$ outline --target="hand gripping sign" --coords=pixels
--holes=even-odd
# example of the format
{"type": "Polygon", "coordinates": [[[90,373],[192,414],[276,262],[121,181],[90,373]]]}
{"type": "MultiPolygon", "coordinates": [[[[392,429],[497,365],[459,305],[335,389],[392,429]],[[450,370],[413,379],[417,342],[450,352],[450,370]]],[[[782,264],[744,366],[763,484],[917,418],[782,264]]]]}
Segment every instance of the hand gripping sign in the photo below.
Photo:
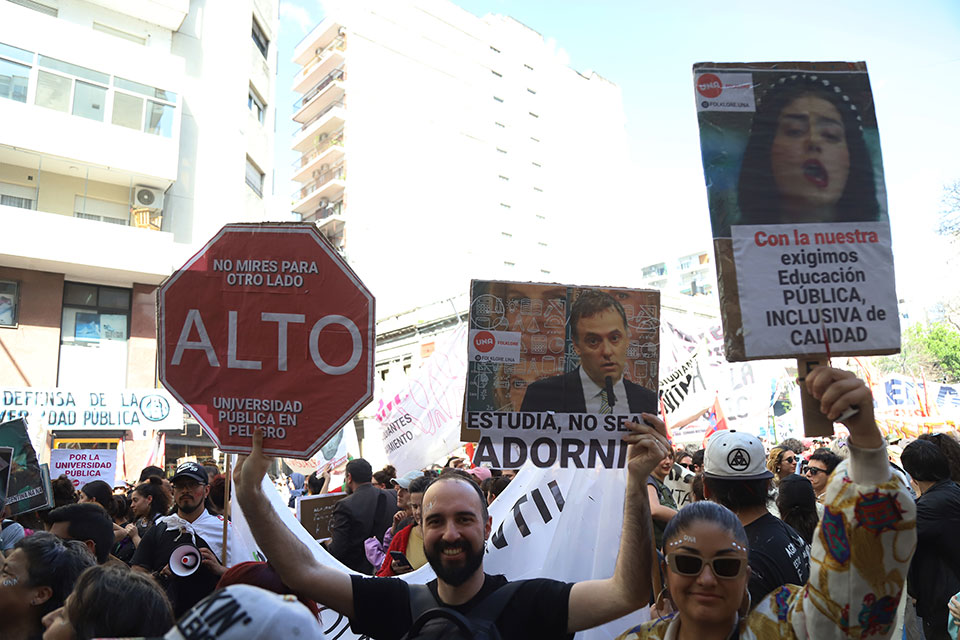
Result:
{"type": "Polygon", "coordinates": [[[373,381],[375,314],[373,295],[313,225],[297,223],[227,224],[192,258],[161,285],[158,294],[161,382],[190,412],[220,449],[232,453],[249,452],[254,428],[263,427],[265,435],[264,447],[267,454],[306,458],[311,456],[372,397],[373,381]]]}

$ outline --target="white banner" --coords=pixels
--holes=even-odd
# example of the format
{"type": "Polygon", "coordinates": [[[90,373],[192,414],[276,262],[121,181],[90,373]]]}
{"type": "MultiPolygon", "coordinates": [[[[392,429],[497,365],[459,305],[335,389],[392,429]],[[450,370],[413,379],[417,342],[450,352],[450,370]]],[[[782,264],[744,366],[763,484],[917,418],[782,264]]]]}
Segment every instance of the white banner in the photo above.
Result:
{"type": "MultiPolygon", "coordinates": [[[[659,381],[659,397],[668,426],[674,422],[687,419],[711,406],[715,397],[716,387],[712,380],[708,380],[708,374],[712,373],[703,350],[698,350],[688,359],[675,367],[668,365],[664,368],[671,372],[659,381]]],[[[661,367],[665,364],[661,359],[661,367]]]]}
{"type": "Polygon", "coordinates": [[[416,374],[405,379],[402,389],[379,399],[376,417],[382,428],[382,438],[387,458],[400,475],[412,470],[424,468],[460,447],[460,423],[467,367],[466,358],[467,325],[463,323],[438,343],[437,348],[416,374]]]}
{"type": "Polygon", "coordinates": [[[53,479],[65,473],[72,480],[75,488],[80,488],[87,483],[99,480],[106,482],[110,487],[114,487],[116,478],[117,460],[117,449],[92,449],[88,450],[68,449],[53,449],[50,453],[50,474],[53,479]]]}
{"type": "Polygon", "coordinates": [[[849,223],[761,225],[732,226],[732,234],[746,357],[751,358],[808,354],[872,352],[900,348],[899,319],[889,225],[881,222],[849,223]]]}
{"type": "Polygon", "coordinates": [[[24,416],[31,429],[40,428],[47,430],[129,430],[134,432],[183,429],[183,408],[165,389],[70,390],[66,389],[14,388],[0,388],[0,423],[24,416]]]}
{"type": "MultiPolygon", "coordinates": [[[[504,574],[510,580],[544,577],[570,582],[611,577],[613,573],[619,544],[625,486],[625,472],[596,469],[539,469],[530,466],[522,468],[517,476],[491,506],[492,532],[487,544],[484,569],[488,574],[504,574]]],[[[285,505],[272,483],[266,477],[262,488],[273,504],[276,521],[282,521],[312,552],[319,562],[348,573],[352,573],[317,544],[285,505]]],[[[579,640],[607,640],[648,619],[647,609],[642,610],[592,630],[576,634],[579,640]]],[[[359,637],[350,631],[348,621],[332,611],[324,610],[321,618],[326,636],[354,640],[359,637]]],[[[234,495],[232,505],[234,526],[250,549],[258,549],[234,495]]],[[[423,584],[436,577],[428,564],[402,578],[413,584],[423,584]]]]}

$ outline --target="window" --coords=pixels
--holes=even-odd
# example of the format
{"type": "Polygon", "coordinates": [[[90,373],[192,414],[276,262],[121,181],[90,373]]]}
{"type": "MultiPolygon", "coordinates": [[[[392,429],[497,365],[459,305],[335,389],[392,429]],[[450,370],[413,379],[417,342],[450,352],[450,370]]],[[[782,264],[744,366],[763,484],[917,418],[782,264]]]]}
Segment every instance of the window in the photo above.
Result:
{"type": "Polygon", "coordinates": [[[131,290],[69,282],[64,283],[64,297],[62,331],[62,343],[111,341],[126,341],[128,337],[128,328],[131,294],[131,290]]]}
{"type": "Polygon", "coordinates": [[[98,22],[94,22],[92,27],[95,31],[99,31],[106,34],[133,42],[140,45],[146,45],[146,38],[114,28],[98,22]]]}
{"type": "Polygon", "coordinates": [[[35,208],[36,198],[37,192],[35,187],[30,187],[14,184],[4,182],[0,182],[0,205],[27,209],[31,210],[35,208]]]}
{"type": "Polygon", "coordinates": [[[523,66],[527,69],[531,71],[533,71],[533,67],[525,63],[523,66]]]}
{"type": "Polygon", "coordinates": [[[120,225],[129,225],[129,204],[115,202],[77,195],[75,199],[74,217],[120,225]]]}
{"type": "Polygon", "coordinates": [[[539,118],[539,115],[535,113],[531,112],[528,112],[530,116],[534,117],[535,118],[539,118]]]}
{"type": "Polygon", "coordinates": [[[530,163],[532,164],[532,165],[538,168],[540,168],[543,166],[539,163],[534,161],[530,163]]]}
{"type": "Polygon", "coordinates": [[[535,215],[536,219],[540,220],[544,220],[546,219],[544,215],[538,214],[535,215]]]}
{"type": "Polygon", "coordinates": [[[104,118],[106,94],[107,88],[85,82],[77,81],[75,87],[72,114],[102,122],[104,118]]]}
{"type": "Polygon", "coordinates": [[[253,87],[251,86],[248,92],[248,107],[251,112],[261,124],[263,124],[265,116],[266,107],[262,99],[257,94],[253,87]]]}
{"type": "Polygon", "coordinates": [[[501,235],[506,238],[512,238],[512,234],[508,232],[501,232],[501,235]]]}
{"type": "Polygon", "coordinates": [[[498,102],[501,103],[505,102],[504,101],[503,98],[501,98],[497,96],[493,96],[493,99],[498,102]]]}
{"type": "Polygon", "coordinates": [[[502,78],[502,74],[494,70],[491,70],[491,73],[496,76],[502,78]]]}
{"type": "Polygon", "coordinates": [[[530,88],[527,88],[527,92],[531,94],[536,95],[537,92],[534,90],[530,88]]]}
{"type": "Polygon", "coordinates": [[[93,379],[105,385],[125,386],[127,369],[127,342],[129,338],[130,315],[132,290],[73,282],[65,282],[62,312],[60,356],[58,376],[58,386],[81,386],[93,379]]]}
{"type": "Polygon", "coordinates": [[[503,175],[499,175],[499,178],[504,181],[509,181],[509,177],[503,175]]]}
{"type": "Polygon", "coordinates": [[[542,193],[543,191],[543,189],[538,187],[533,187],[533,190],[537,192],[542,193]]]}
{"type": "Polygon", "coordinates": [[[16,327],[18,322],[19,296],[19,283],[14,281],[4,280],[0,280],[0,326],[9,327],[16,327]]]}
{"type": "Polygon", "coordinates": [[[262,29],[255,18],[252,19],[252,38],[258,49],[264,57],[267,57],[269,42],[262,29]]]}
{"type": "Polygon", "coordinates": [[[510,261],[504,261],[504,266],[510,267],[514,267],[515,265],[515,263],[510,261]]]}
{"type": "Polygon", "coordinates": [[[72,80],[64,77],[41,70],[38,74],[38,82],[36,91],[35,104],[66,113],[69,109],[72,80]]]}
{"type": "Polygon", "coordinates": [[[512,208],[511,205],[504,203],[501,202],[500,205],[502,207],[508,209],[512,208]]]}
{"type": "Polygon", "coordinates": [[[58,9],[54,8],[33,0],[8,0],[14,4],[28,8],[52,17],[58,17],[58,9]]]}
{"type": "Polygon", "coordinates": [[[530,139],[531,141],[539,143],[540,141],[540,139],[531,136],[530,139]]]}
{"type": "Polygon", "coordinates": [[[549,246],[546,244],[548,243],[543,242],[538,242],[538,246],[545,247],[549,246]]]}
{"type": "Polygon", "coordinates": [[[497,150],[497,152],[505,154],[508,152],[506,150],[498,147],[497,150]]]}
{"type": "Polygon", "coordinates": [[[112,123],[168,138],[172,137],[173,122],[175,111],[176,93],[115,76],[112,123]]]}
{"type": "Polygon", "coordinates": [[[490,46],[489,48],[496,53],[500,53],[500,50],[491,45],[490,46]]]}
{"type": "Polygon", "coordinates": [[[0,97],[6,98],[25,103],[27,95],[30,72],[34,56],[32,52],[0,43],[0,97]],[[20,64],[14,60],[27,63],[28,64],[20,64]]]}
{"type": "Polygon", "coordinates": [[[505,128],[505,125],[499,122],[495,122],[496,127],[505,128]]]}
{"type": "Polygon", "coordinates": [[[264,174],[253,162],[248,156],[246,162],[246,171],[245,175],[247,184],[258,196],[262,197],[264,174]]]}

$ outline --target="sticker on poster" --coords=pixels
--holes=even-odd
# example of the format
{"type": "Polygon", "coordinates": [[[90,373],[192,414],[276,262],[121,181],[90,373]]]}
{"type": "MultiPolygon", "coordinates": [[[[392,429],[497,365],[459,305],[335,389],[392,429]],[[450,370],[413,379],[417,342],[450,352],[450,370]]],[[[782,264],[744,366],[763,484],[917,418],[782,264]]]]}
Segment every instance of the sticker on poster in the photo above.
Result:
{"type": "Polygon", "coordinates": [[[877,121],[865,62],[843,63],[697,63],[693,68],[703,162],[717,265],[726,357],[732,361],[817,354],[856,355],[896,353],[899,349],[899,329],[889,223],[877,121]],[[742,106],[723,108],[724,100],[742,106]]]}
{"type": "Polygon", "coordinates": [[[625,463],[626,445],[621,439],[629,430],[625,421],[640,421],[642,412],[658,414],[659,291],[571,285],[474,280],[471,284],[470,340],[468,344],[468,363],[464,421],[465,429],[480,436],[474,463],[499,468],[517,468],[529,460],[538,466],[621,468],[625,463]],[[476,360],[475,336],[482,336],[484,348],[491,346],[487,334],[515,334],[518,357],[513,361],[476,360]]]}

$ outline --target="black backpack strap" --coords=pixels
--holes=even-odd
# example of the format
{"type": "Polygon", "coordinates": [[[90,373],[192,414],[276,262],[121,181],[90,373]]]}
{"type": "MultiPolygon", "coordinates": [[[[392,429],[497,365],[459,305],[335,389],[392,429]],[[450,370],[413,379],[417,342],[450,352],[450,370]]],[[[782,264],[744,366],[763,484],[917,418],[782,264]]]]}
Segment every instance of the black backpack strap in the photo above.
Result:
{"type": "Polygon", "coordinates": [[[414,623],[423,614],[429,610],[442,607],[434,597],[426,584],[408,584],[411,616],[411,619],[414,623]]]}
{"type": "Polygon", "coordinates": [[[469,612],[468,617],[473,620],[482,621],[487,621],[493,623],[499,618],[503,610],[525,581],[518,581],[516,582],[510,582],[498,589],[488,596],[469,612]]]}

